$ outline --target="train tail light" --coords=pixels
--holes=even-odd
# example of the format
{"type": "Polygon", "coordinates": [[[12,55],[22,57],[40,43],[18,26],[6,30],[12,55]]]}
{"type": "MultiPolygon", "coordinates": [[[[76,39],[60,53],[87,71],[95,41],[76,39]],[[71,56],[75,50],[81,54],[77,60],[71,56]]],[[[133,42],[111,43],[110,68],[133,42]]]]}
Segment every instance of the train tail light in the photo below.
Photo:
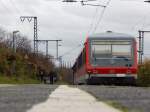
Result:
{"type": "Polygon", "coordinates": [[[93,70],[93,73],[96,74],[99,72],[97,70],[93,70]]]}
{"type": "Polygon", "coordinates": [[[131,74],[132,73],[131,70],[127,70],[127,74],[131,74]]]}
{"type": "Polygon", "coordinates": [[[114,74],[115,72],[115,70],[110,70],[109,72],[110,74],[114,74]]]}
{"type": "Polygon", "coordinates": [[[90,70],[87,71],[89,74],[92,73],[90,70]]]}

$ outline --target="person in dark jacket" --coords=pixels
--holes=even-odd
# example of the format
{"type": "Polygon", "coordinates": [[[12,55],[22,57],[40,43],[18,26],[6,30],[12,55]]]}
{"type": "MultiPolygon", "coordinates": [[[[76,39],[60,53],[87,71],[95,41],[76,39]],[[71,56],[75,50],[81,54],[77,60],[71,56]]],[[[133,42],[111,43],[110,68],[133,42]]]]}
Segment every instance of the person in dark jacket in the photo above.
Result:
{"type": "Polygon", "coordinates": [[[51,84],[55,83],[54,82],[54,71],[52,71],[49,73],[50,83],[51,84]]]}
{"type": "Polygon", "coordinates": [[[44,76],[44,70],[40,69],[39,71],[40,81],[43,82],[44,76]]]}

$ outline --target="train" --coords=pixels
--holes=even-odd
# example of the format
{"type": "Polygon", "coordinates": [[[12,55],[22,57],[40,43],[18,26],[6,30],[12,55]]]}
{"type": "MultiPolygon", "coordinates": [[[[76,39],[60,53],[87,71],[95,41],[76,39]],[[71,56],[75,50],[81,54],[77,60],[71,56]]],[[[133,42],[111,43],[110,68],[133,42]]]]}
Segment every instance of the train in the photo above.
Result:
{"type": "Polygon", "coordinates": [[[128,34],[118,33],[110,31],[106,31],[108,32],[93,34],[94,35],[89,35],[86,40],[83,48],[81,53],[80,53],[72,67],[74,80],[74,84],[135,84],[135,82],[137,78],[137,70],[138,66],[137,57],[137,44],[136,39],[132,36],[128,34]]]}

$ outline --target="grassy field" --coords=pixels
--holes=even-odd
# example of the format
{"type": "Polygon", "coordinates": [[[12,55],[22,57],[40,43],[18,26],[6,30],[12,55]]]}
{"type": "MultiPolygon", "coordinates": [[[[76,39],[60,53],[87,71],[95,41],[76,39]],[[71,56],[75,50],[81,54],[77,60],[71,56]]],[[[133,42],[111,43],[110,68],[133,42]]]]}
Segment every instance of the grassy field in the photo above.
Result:
{"type": "Polygon", "coordinates": [[[39,81],[34,79],[28,78],[23,78],[19,77],[19,78],[14,77],[0,76],[0,84],[38,84],[41,82],[39,81]]]}

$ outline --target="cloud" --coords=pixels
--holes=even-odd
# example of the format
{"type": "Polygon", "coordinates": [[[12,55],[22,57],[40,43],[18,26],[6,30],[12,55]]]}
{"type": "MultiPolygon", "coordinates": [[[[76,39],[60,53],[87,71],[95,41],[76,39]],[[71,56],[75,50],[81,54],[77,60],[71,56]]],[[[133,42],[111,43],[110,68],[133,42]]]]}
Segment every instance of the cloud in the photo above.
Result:
{"type": "MultiPolygon", "coordinates": [[[[97,24],[98,20],[99,20],[102,9],[101,7],[81,6],[81,3],[64,3],[60,0],[0,0],[0,25],[4,27],[11,32],[15,29],[20,30],[20,32],[29,37],[29,39],[33,40],[33,22],[29,23],[26,21],[23,23],[21,23],[19,17],[22,16],[38,16],[38,31],[39,39],[61,39],[63,40],[62,44],[60,54],[61,55],[73,48],[79,44],[84,43],[86,37],[87,37],[89,29],[92,22],[93,26],[91,29],[91,33],[95,26],[98,25],[96,32],[102,32],[110,30],[117,32],[128,33],[132,35],[138,36],[138,30],[144,28],[148,30],[150,27],[149,17],[150,9],[149,11],[150,4],[147,4],[142,1],[131,1],[133,2],[122,0],[111,0],[110,4],[105,11],[101,23],[97,24]],[[2,5],[1,1],[4,3],[2,5]]],[[[66,60],[74,60],[78,55],[82,47],[63,57],[66,60]]],[[[55,44],[51,44],[49,48],[53,51],[48,52],[55,56],[55,44]]],[[[101,0],[92,3],[105,4],[107,0],[101,0]]],[[[40,44],[41,48],[40,49],[44,51],[45,46],[40,44]]],[[[146,40],[146,48],[148,46],[148,42],[150,42],[146,40]]],[[[148,40],[150,39],[146,38],[148,40]]]]}

